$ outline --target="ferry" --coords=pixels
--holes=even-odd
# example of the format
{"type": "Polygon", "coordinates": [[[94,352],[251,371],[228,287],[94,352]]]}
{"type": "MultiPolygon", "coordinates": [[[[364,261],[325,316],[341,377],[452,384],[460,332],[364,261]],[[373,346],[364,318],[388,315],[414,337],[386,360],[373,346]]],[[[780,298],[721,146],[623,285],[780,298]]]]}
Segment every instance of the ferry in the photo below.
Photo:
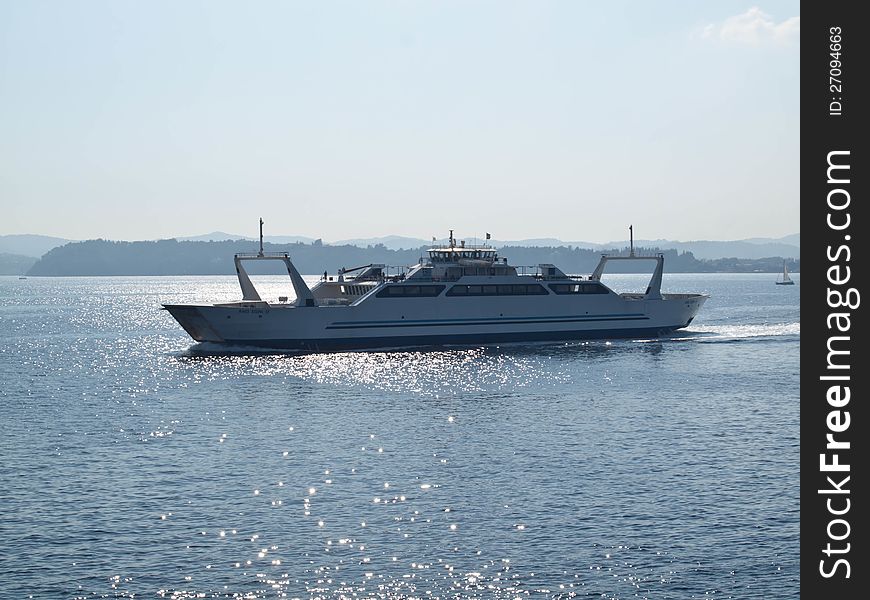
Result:
{"type": "Polygon", "coordinates": [[[526,272],[511,265],[489,244],[469,245],[454,238],[452,229],[447,244],[429,248],[419,263],[392,276],[385,265],[375,264],[341,270],[334,276],[324,275],[316,285],[309,287],[287,253],[264,253],[260,220],[260,252],[235,254],[234,263],[243,298],[239,301],[213,304],[167,304],[163,305],[194,340],[224,345],[313,352],[455,345],[480,345],[504,343],[619,338],[655,338],[688,326],[709,296],[698,293],[661,293],[664,255],[644,256],[634,254],[633,240],[629,256],[602,256],[591,276],[569,276],[553,264],[540,264],[526,272]],[[655,267],[644,293],[617,293],[600,281],[606,265],[612,261],[654,261],[655,267]],[[279,261],[285,266],[296,298],[281,295],[276,303],[262,299],[243,265],[251,261],[279,261]]]}

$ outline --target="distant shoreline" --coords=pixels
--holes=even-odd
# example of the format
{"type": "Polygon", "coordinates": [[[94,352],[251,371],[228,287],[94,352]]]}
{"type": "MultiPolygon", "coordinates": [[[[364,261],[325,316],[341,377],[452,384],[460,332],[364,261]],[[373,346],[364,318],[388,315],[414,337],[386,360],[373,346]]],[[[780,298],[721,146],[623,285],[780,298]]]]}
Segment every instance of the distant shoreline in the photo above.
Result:
{"type": "MultiPolygon", "coordinates": [[[[1,254],[0,274],[34,276],[113,276],[234,275],[233,254],[253,251],[250,241],[182,241],[171,240],[124,242],[101,240],[68,243],[51,249],[38,259],[1,254]]],[[[379,245],[365,247],[325,245],[316,241],[312,243],[264,244],[265,251],[288,253],[300,272],[319,273],[335,273],[341,268],[372,264],[393,266],[417,264],[425,254],[425,247],[412,249],[396,250],[379,245]]],[[[777,256],[758,258],[727,258],[709,259],[697,258],[692,252],[671,248],[635,246],[635,252],[648,255],[664,254],[666,273],[780,273],[784,262],[792,273],[800,273],[800,259],[777,256]]],[[[591,249],[573,246],[501,246],[497,251],[515,266],[556,265],[565,272],[589,274],[593,271],[602,253],[613,255],[628,254],[628,248],[591,249]]],[[[646,272],[642,266],[615,264],[611,272],[646,272]]],[[[251,274],[258,274],[256,267],[251,274]]]]}

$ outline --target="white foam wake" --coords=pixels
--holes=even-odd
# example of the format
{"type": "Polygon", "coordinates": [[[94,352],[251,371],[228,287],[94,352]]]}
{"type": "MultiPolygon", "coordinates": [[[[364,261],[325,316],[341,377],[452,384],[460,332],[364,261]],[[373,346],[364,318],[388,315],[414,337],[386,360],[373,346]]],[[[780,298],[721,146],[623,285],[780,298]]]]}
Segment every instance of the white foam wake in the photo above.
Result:
{"type": "Polygon", "coordinates": [[[691,326],[684,332],[696,334],[704,334],[709,337],[734,339],[741,338],[770,337],[800,335],[800,321],[791,323],[767,324],[713,325],[701,325],[691,326]]]}

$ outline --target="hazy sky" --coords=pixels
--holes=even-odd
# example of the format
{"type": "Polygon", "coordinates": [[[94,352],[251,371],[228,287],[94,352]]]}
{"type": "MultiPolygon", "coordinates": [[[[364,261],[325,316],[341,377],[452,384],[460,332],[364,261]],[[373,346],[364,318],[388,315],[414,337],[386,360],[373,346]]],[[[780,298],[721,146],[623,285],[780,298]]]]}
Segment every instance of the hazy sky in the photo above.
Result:
{"type": "Polygon", "coordinates": [[[267,221],[266,234],[302,234],[329,240],[395,234],[427,238],[454,229],[464,238],[490,231],[498,239],[545,237],[598,242],[625,238],[629,222],[640,238],[721,239],[785,235],[799,231],[799,1],[587,1],[395,1],[297,2],[0,0],[0,234],[35,233],[71,238],[148,239],[222,231],[255,235],[260,215],[267,221]]]}

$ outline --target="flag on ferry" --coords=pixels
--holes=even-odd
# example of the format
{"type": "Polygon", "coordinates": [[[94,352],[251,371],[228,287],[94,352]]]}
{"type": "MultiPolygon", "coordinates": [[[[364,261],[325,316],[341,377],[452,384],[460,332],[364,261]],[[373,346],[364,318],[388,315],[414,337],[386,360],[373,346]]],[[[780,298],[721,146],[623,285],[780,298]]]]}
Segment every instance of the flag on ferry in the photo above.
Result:
{"type": "Polygon", "coordinates": [[[491,239],[491,235],[490,233],[486,233],[486,239],[489,240],[491,239]]]}

